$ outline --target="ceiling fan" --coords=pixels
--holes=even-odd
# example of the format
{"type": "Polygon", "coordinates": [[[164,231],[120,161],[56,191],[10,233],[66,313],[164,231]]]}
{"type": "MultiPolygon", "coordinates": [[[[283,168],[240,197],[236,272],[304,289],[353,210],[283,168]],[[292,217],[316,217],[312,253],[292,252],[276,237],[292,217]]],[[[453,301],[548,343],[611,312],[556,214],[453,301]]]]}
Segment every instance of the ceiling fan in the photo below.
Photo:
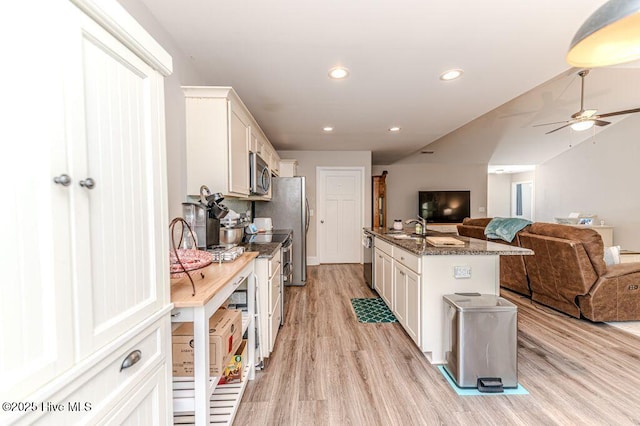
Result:
{"type": "Polygon", "coordinates": [[[611,123],[607,121],[601,120],[601,118],[640,112],[640,108],[637,108],[601,114],[596,114],[597,110],[593,109],[584,110],[584,81],[590,70],[581,70],[578,74],[581,78],[581,87],[580,110],[572,115],[570,120],[548,123],[534,125],[533,127],[544,126],[558,124],[563,124],[563,125],[555,129],[545,133],[545,134],[549,134],[570,126],[577,131],[586,130],[590,128],[594,125],[599,126],[605,126],[611,123]]]}

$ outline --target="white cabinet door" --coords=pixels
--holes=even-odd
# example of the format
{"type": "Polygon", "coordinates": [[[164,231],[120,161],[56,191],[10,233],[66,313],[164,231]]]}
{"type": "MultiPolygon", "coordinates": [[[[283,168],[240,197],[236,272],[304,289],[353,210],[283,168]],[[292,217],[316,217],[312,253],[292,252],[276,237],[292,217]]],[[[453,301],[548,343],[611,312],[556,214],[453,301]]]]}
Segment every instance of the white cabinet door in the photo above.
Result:
{"type": "Polygon", "coordinates": [[[399,322],[404,326],[406,322],[407,310],[407,269],[396,262],[393,266],[395,287],[394,297],[395,304],[395,308],[393,311],[399,322]]]}
{"type": "Polygon", "coordinates": [[[410,270],[406,270],[406,303],[405,330],[418,346],[421,344],[420,339],[420,313],[421,309],[420,288],[420,276],[410,270]]]}
{"type": "Polygon", "coordinates": [[[230,115],[229,178],[229,191],[238,194],[249,195],[250,191],[249,172],[249,149],[251,133],[250,132],[250,122],[247,116],[240,110],[231,103],[230,110],[230,115]]]}
{"type": "Polygon", "coordinates": [[[384,284],[385,282],[384,292],[389,308],[393,311],[395,303],[394,292],[394,280],[392,268],[392,258],[389,256],[383,253],[384,271],[384,284]]]}
{"type": "Polygon", "coordinates": [[[166,281],[166,241],[164,235],[167,224],[164,199],[161,194],[165,193],[164,152],[161,135],[163,111],[163,79],[158,73],[91,19],[79,13],[77,64],[78,92],[73,94],[77,101],[71,116],[84,123],[85,132],[70,133],[70,156],[73,160],[71,174],[74,178],[72,199],[75,225],[73,255],[76,274],[76,328],[78,335],[78,358],[83,358],[162,307],[166,281]]]}
{"type": "Polygon", "coordinates": [[[0,160],[0,192],[3,198],[0,213],[0,268],[2,275],[0,282],[0,397],[3,401],[21,401],[23,397],[68,368],[73,362],[72,299],[70,283],[72,279],[71,263],[69,186],[54,183],[52,178],[70,174],[67,160],[65,124],[64,120],[65,98],[64,90],[65,46],[71,33],[61,24],[75,8],[68,2],[53,2],[41,1],[35,14],[33,2],[17,2],[11,5],[11,13],[0,13],[0,24],[7,34],[21,35],[0,40],[3,52],[20,66],[4,66],[0,72],[6,84],[0,102],[0,108],[6,113],[2,125],[3,139],[0,160]],[[39,31],[29,31],[23,25],[28,22],[39,31]]]}
{"type": "Polygon", "coordinates": [[[376,248],[374,251],[374,281],[375,289],[378,293],[384,300],[384,266],[382,254],[380,250],[376,248]]]}
{"type": "Polygon", "coordinates": [[[420,276],[396,260],[393,264],[395,292],[395,308],[393,311],[396,317],[410,337],[419,345],[420,341],[420,276]]]}
{"type": "Polygon", "coordinates": [[[382,287],[380,295],[391,310],[393,311],[394,307],[393,273],[392,268],[392,258],[382,251],[378,251],[380,258],[377,259],[377,261],[381,259],[380,264],[380,273],[381,277],[382,287]]]}

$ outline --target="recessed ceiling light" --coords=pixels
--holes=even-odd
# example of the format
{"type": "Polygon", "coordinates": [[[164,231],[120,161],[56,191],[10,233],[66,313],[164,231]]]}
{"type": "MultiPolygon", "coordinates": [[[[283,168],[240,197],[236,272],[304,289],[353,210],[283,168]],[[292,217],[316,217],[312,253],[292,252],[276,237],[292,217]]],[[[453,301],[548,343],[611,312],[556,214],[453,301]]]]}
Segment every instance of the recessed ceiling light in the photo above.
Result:
{"type": "Polygon", "coordinates": [[[349,76],[349,71],[347,68],[338,66],[340,67],[335,67],[329,70],[329,77],[333,79],[343,79],[349,76]]]}
{"type": "Polygon", "coordinates": [[[331,132],[335,129],[334,128],[330,126],[326,126],[321,129],[325,132],[331,132]]]}
{"type": "Polygon", "coordinates": [[[397,126],[393,126],[388,129],[389,132],[398,132],[402,129],[401,128],[397,126]]]}
{"type": "Polygon", "coordinates": [[[446,71],[440,75],[440,79],[444,81],[446,81],[453,80],[458,78],[462,75],[464,71],[461,69],[452,69],[447,71],[446,71]]]}

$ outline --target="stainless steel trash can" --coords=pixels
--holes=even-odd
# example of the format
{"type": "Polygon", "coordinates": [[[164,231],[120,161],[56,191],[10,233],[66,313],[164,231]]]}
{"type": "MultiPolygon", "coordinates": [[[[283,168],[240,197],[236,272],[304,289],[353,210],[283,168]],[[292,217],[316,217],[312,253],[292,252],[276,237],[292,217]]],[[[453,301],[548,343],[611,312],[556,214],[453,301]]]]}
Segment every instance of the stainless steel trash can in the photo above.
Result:
{"type": "Polygon", "coordinates": [[[445,321],[444,340],[445,358],[446,362],[444,367],[460,388],[477,388],[478,378],[500,378],[504,388],[517,388],[517,307],[506,299],[493,295],[467,294],[453,294],[443,296],[445,321]]]}

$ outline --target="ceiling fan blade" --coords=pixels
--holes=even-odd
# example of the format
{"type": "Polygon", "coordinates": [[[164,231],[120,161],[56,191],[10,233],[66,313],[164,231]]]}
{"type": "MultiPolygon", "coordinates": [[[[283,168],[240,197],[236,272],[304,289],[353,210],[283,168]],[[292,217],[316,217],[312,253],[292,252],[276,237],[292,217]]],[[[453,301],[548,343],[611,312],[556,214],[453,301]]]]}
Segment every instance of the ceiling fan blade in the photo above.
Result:
{"type": "Polygon", "coordinates": [[[615,112],[600,114],[596,118],[601,118],[613,116],[622,115],[627,114],[640,112],[640,108],[633,108],[635,109],[624,110],[615,112]]]}
{"type": "Polygon", "coordinates": [[[607,121],[600,120],[594,119],[596,120],[593,120],[595,125],[598,126],[605,126],[611,123],[607,121]]]}
{"type": "Polygon", "coordinates": [[[563,121],[555,122],[536,124],[535,123],[532,127],[546,126],[549,125],[564,124],[569,123],[573,120],[569,121],[565,120],[563,121]]]}
{"type": "Polygon", "coordinates": [[[571,125],[572,124],[573,124],[572,122],[568,122],[568,123],[560,127],[545,133],[545,134],[549,134],[555,132],[571,125]]]}

